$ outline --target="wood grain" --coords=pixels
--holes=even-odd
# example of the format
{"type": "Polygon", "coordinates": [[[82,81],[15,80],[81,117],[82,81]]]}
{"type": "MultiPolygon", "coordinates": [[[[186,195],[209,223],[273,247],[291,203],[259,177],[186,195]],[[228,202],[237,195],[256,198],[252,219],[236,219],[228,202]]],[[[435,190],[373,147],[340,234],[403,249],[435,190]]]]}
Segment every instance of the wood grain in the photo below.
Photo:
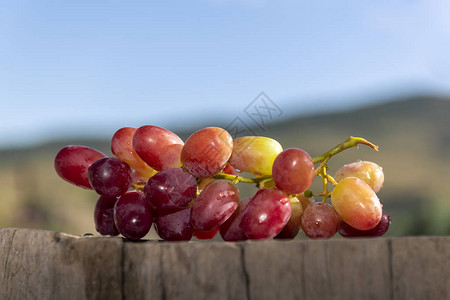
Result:
{"type": "Polygon", "coordinates": [[[182,242],[178,243],[154,241],[130,242],[122,238],[102,237],[82,237],[40,230],[9,228],[0,228],[0,299],[234,299],[252,299],[256,300],[273,299],[450,299],[450,237],[411,237],[343,240],[339,239],[324,240],[270,241],[234,243],[218,242],[182,242]]]}

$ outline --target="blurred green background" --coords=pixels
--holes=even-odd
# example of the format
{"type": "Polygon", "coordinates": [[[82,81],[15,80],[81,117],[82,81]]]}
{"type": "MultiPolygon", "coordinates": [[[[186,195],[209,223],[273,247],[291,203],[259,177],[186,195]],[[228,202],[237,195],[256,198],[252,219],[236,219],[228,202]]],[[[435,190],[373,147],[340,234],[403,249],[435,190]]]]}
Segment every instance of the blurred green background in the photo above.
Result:
{"type": "MultiPolygon", "coordinates": [[[[319,155],[346,139],[351,135],[364,137],[381,147],[378,153],[365,146],[349,149],[331,159],[329,165],[331,175],[344,164],[359,160],[371,160],[382,166],[385,173],[385,183],[379,195],[385,210],[392,216],[393,222],[388,233],[390,236],[411,235],[450,235],[450,157],[449,153],[450,141],[450,99],[428,96],[408,98],[344,112],[304,117],[294,117],[266,126],[266,135],[276,139],[285,147],[299,147],[307,151],[313,156],[319,155]]],[[[79,144],[91,146],[111,155],[109,140],[105,139],[87,140],[72,139],[50,143],[28,148],[5,150],[0,151],[0,226],[5,226],[39,228],[81,234],[88,232],[95,233],[93,221],[93,211],[97,197],[95,192],[79,188],[64,181],[57,176],[53,168],[53,159],[59,149],[68,144],[79,144]]],[[[191,128],[176,133],[185,139],[198,128],[191,128]]],[[[312,190],[321,191],[320,180],[316,179],[312,190]]],[[[249,195],[254,191],[247,186],[243,188],[243,195],[249,195]]],[[[228,124],[213,124],[225,127],[228,124]]]]}
{"type": "MultiPolygon", "coordinates": [[[[93,211],[97,197],[94,192],[80,189],[58,178],[53,168],[53,159],[59,149],[70,144],[80,144],[96,148],[110,155],[109,142],[115,130],[126,126],[137,127],[150,124],[170,129],[185,139],[193,132],[205,126],[229,127],[237,117],[248,131],[274,138],[285,147],[300,147],[316,157],[351,136],[362,136],[381,147],[378,153],[366,147],[348,150],[332,159],[329,164],[332,175],[341,165],[358,160],[371,160],[382,166],[385,172],[385,184],[379,195],[385,209],[394,219],[388,235],[450,235],[450,32],[450,2],[445,0],[385,1],[322,1],[266,0],[120,1],[94,1],[82,0],[74,2],[0,0],[0,226],[31,227],[80,234],[94,232],[93,211]],[[253,100],[263,90],[277,108],[272,114],[253,100]],[[249,108],[266,116],[262,119],[252,120],[249,108]]],[[[247,195],[253,193],[247,186],[242,192],[247,195]]]]}

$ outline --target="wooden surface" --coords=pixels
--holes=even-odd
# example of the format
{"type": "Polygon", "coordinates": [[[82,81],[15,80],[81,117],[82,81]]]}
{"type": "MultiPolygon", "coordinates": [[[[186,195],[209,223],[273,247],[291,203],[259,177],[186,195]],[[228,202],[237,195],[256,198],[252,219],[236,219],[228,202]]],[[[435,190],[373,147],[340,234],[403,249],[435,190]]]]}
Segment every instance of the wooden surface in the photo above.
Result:
{"type": "Polygon", "coordinates": [[[215,242],[174,243],[153,241],[129,242],[119,238],[97,237],[81,237],[54,232],[26,229],[0,228],[0,299],[234,299],[388,299],[450,299],[450,237],[414,237],[347,240],[339,239],[280,242],[274,241],[235,243],[215,242]]]}

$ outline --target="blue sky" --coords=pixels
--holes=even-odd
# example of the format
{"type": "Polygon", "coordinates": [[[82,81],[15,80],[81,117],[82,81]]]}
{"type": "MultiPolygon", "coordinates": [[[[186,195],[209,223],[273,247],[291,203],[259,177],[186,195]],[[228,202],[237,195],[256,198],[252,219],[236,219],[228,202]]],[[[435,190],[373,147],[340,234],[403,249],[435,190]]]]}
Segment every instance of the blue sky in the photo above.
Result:
{"type": "Polygon", "coordinates": [[[346,108],[374,101],[396,94],[422,92],[450,93],[450,2],[446,0],[372,1],[320,1],[208,0],[176,1],[43,1],[0,0],[0,147],[32,144],[59,137],[111,134],[120,127],[153,124],[171,128],[215,120],[225,122],[237,115],[263,90],[282,108],[291,113],[307,113],[346,108]]]}

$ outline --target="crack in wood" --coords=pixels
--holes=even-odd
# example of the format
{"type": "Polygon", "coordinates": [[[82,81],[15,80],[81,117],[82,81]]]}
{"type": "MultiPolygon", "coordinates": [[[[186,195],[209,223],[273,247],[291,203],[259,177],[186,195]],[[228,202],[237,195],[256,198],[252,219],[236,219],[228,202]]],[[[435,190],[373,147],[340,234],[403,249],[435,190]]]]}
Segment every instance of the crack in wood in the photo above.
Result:
{"type": "MultiPolygon", "coordinates": [[[[10,274],[6,271],[8,271],[9,263],[8,264],[9,260],[13,247],[14,239],[17,229],[14,229],[11,237],[11,241],[8,248],[8,252],[6,256],[3,277],[2,286],[6,287],[8,285],[5,285],[5,280],[7,280],[7,275],[10,274]]],[[[7,298],[9,298],[10,295],[9,294],[7,298]]]]}
{"type": "Polygon", "coordinates": [[[247,269],[245,255],[245,248],[243,244],[239,244],[240,252],[240,256],[242,269],[245,281],[246,293],[246,298],[247,300],[251,300],[250,289],[250,277],[247,269]]]}

